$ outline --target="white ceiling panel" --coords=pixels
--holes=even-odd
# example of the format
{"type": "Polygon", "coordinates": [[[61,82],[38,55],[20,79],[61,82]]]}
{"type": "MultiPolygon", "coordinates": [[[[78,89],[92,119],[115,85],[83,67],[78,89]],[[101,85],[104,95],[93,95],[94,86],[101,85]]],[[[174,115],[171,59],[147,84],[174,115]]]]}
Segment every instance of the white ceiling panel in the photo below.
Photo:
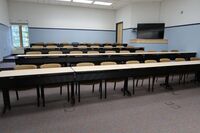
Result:
{"type": "MultiPolygon", "coordinates": [[[[99,5],[89,4],[77,3],[64,1],[54,0],[11,0],[9,1],[14,1],[29,2],[41,4],[48,4],[57,5],[61,5],[66,6],[64,5],[74,6],[87,7],[92,8],[96,8],[111,9],[118,9],[122,7],[131,3],[138,2],[148,2],[161,1],[163,0],[91,0],[94,1],[110,2],[109,3],[111,2],[113,4],[110,6],[105,6],[99,5]]],[[[70,0],[72,1],[74,0],[70,0]]]]}

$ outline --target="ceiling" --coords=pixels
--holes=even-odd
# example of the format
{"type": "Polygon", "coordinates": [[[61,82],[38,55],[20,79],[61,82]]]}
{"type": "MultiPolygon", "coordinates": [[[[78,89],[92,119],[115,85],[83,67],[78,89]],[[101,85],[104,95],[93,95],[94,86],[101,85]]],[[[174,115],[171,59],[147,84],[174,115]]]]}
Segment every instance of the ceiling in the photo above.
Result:
{"type": "MultiPolygon", "coordinates": [[[[71,2],[62,1],[54,0],[8,0],[11,1],[16,1],[29,2],[41,4],[47,4],[56,5],[60,5],[67,6],[65,5],[74,6],[85,7],[92,8],[96,8],[111,9],[118,9],[131,3],[138,2],[150,2],[157,1],[161,1],[163,0],[95,0],[97,1],[109,2],[114,3],[110,6],[104,6],[100,5],[88,4],[77,3],[71,2]]],[[[96,1],[94,0],[92,0],[94,1],[96,1]]]]}

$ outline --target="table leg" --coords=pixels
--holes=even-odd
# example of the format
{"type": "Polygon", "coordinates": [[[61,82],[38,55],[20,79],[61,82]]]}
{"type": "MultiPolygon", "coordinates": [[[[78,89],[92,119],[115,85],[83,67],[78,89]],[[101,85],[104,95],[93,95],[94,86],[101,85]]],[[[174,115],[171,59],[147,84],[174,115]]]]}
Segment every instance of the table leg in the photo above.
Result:
{"type": "Polygon", "coordinates": [[[123,88],[124,97],[127,93],[128,96],[131,96],[131,93],[128,89],[128,78],[126,78],[124,82],[124,90],[123,88]]]}
{"type": "Polygon", "coordinates": [[[10,102],[9,90],[7,89],[2,89],[3,97],[4,105],[3,110],[3,114],[5,114],[7,107],[10,111],[11,107],[10,102]]]}
{"type": "Polygon", "coordinates": [[[74,94],[75,96],[74,91],[74,82],[71,82],[71,105],[74,106],[75,104],[75,97],[74,94]]]}

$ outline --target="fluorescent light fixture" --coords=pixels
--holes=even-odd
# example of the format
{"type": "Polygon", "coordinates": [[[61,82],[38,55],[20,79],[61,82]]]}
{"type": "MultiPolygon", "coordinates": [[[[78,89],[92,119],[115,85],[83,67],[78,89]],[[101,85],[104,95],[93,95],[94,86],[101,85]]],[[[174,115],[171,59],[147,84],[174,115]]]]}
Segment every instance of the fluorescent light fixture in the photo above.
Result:
{"type": "Polygon", "coordinates": [[[92,4],[94,2],[91,0],[73,0],[73,2],[80,3],[92,4]]]}
{"type": "Polygon", "coordinates": [[[96,1],[95,0],[94,4],[99,5],[109,6],[113,4],[109,2],[96,1]]]}
{"type": "Polygon", "coordinates": [[[56,1],[67,2],[71,2],[71,0],[58,0],[56,1]]]}

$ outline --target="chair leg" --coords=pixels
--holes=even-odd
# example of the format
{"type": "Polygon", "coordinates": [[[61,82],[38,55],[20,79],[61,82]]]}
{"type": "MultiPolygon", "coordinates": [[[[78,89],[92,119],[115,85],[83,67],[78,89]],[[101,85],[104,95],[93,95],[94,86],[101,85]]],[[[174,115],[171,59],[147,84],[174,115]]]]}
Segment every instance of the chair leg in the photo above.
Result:
{"type": "Polygon", "coordinates": [[[45,107],[45,100],[44,87],[42,85],[41,90],[41,97],[43,101],[43,107],[45,107]]]}
{"type": "Polygon", "coordinates": [[[80,102],[80,83],[78,83],[78,102],[80,102]]]}
{"type": "Polygon", "coordinates": [[[36,88],[37,94],[37,105],[39,108],[40,104],[40,88],[38,87],[36,88]]]}
{"type": "Polygon", "coordinates": [[[19,96],[17,88],[16,91],[15,89],[17,101],[19,100],[19,96]]]}
{"type": "Polygon", "coordinates": [[[182,76],[183,75],[179,75],[179,86],[181,84],[182,76]]]}
{"type": "Polygon", "coordinates": [[[133,96],[135,93],[135,79],[133,79],[133,96]]]}
{"type": "Polygon", "coordinates": [[[143,87],[144,81],[144,79],[142,79],[141,87],[142,85],[143,87]]]}
{"type": "Polygon", "coordinates": [[[105,80],[105,100],[107,97],[107,82],[105,80]]]}
{"type": "Polygon", "coordinates": [[[151,77],[149,77],[149,81],[148,92],[150,92],[150,87],[151,77]]]}
{"type": "Polygon", "coordinates": [[[101,100],[102,98],[102,80],[99,85],[100,98],[101,100]]]}
{"type": "Polygon", "coordinates": [[[155,80],[155,76],[153,76],[152,87],[152,92],[154,92],[154,88],[155,80]]]}
{"type": "Polygon", "coordinates": [[[95,84],[93,84],[92,89],[93,94],[94,92],[95,84]]]}
{"type": "Polygon", "coordinates": [[[60,95],[62,95],[62,86],[60,86],[60,95]]]}
{"type": "Polygon", "coordinates": [[[78,90],[77,92],[78,88],[78,83],[76,83],[76,88],[75,92],[76,96],[77,94],[78,90]]]}
{"type": "Polygon", "coordinates": [[[67,84],[67,89],[68,99],[68,103],[70,100],[70,95],[69,88],[69,84],[67,84]]]}
{"type": "Polygon", "coordinates": [[[116,90],[116,82],[114,82],[114,90],[116,90]]]}
{"type": "Polygon", "coordinates": [[[136,83],[136,87],[138,87],[139,78],[138,80],[137,78],[136,83]]]}

